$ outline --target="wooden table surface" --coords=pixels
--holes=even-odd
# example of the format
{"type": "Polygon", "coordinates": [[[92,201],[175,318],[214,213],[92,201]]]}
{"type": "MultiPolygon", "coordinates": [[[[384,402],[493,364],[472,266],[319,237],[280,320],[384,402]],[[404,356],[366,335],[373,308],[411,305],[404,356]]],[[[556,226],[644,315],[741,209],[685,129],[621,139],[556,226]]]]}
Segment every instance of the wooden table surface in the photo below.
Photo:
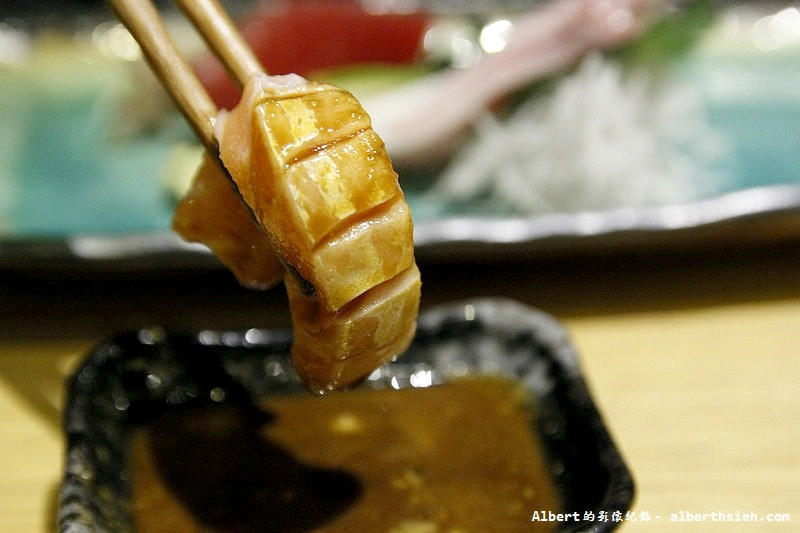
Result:
{"type": "MultiPolygon", "coordinates": [[[[800,516],[800,243],[781,243],[744,250],[727,248],[708,253],[643,252],[563,259],[556,257],[467,267],[457,264],[421,265],[425,276],[425,306],[470,296],[511,296],[550,312],[564,323],[576,344],[593,394],[638,483],[632,521],[624,521],[623,531],[797,531],[800,516]],[[712,522],[712,513],[763,517],[757,524],[712,522]],[[705,521],[671,522],[671,515],[683,513],[706,514],[705,521]],[[791,521],[779,523],[765,521],[771,513],[788,516],[791,521]]],[[[252,295],[236,288],[225,274],[174,273],[157,277],[116,275],[90,282],[79,275],[49,278],[41,272],[4,272],[0,291],[0,533],[52,531],[64,449],[60,423],[65,377],[93,345],[112,332],[152,324],[199,327],[273,326],[285,324],[285,303],[280,292],[252,295]]]]}

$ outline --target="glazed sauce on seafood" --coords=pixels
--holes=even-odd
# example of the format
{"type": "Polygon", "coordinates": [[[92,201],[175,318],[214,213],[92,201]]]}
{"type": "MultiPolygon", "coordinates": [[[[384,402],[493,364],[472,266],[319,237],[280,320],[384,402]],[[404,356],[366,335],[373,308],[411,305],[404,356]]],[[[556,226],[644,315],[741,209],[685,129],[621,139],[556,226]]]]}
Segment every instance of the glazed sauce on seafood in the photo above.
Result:
{"type": "Polygon", "coordinates": [[[207,159],[200,169],[190,189],[177,206],[172,227],[187,240],[206,244],[246,287],[264,289],[284,280],[292,318],[293,342],[290,356],[302,381],[309,390],[319,394],[350,387],[406,350],[414,336],[422,281],[414,258],[413,225],[410,211],[381,138],[373,131],[369,116],[353,95],[335,86],[311,82],[296,75],[274,76],[255,74],[246,82],[240,103],[229,112],[221,113],[214,124],[222,167],[207,159]],[[232,180],[241,197],[235,193],[228,178],[232,180]]]}
{"type": "Polygon", "coordinates": [[[545,524],[530,521],[532,510],[561,508],[532,428],[533,410],[518,386],[499,379],[475,378],[427,388],[377,391],[357,390],[320,399],[307,394],[275,398],[253,407],[214,406],[167,413],[135,432],[130,459],[133,513],[137,532],[259,531],[399,532],[532,532],[545,524]]]}

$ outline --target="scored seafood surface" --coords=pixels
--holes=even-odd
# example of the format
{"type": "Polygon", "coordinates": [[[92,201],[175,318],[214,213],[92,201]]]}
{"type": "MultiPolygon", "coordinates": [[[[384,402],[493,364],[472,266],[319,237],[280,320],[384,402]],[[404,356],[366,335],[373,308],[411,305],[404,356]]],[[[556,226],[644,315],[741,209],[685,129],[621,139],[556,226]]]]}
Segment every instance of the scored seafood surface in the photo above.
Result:
{"type": "Polygon", "coordinates": [[[222,161],[247,206],[243,205],[231,187],[218,186],[225,177],[209,160],[204,163],[190,191],[177,207],[174,228],[187,239],[206,243],[246,286],[260,288],[274,285],[282,274],[289,299],[294,337],[291,357],[298,372],[311,391],[322,392],[351,385],[406,349],[414,334],[420,295],[420,275],[415,263],[411,214],[384,146],[372,128],[369,116],[350,93],[332,85],[310,82],[297,75],[271,76],[255,75],[245,87],[241,102],[230,113],[221,113],[215,126],[222,161]],[[212,213],[218,225],[206,223],[212,213]]]}

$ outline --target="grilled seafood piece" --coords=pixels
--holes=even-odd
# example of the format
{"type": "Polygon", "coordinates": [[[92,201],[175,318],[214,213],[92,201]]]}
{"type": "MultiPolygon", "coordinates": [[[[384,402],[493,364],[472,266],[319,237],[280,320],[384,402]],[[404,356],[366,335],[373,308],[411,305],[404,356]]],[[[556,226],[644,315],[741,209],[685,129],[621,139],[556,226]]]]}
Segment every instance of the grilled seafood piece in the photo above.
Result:
{"type": "Polygon", "coordinates": [[[274,253],[270,242],[254,221],[217,162],[206,154],[189,190],[176,207],[172,228],[187,241],[200,242],[209,247],[218,259],[230,269],[240,284],[248,288],[261,290],[269,288],[281,281],[285,269],[274,253]]]}
{"type": "MultiPolygon", "coordinates": [[[[296,75],[277,76],[255,75],[245,87],[242,100],[230,113],[221,113],[215,126],[221,159],[252,214],[249,222],[262,232],[285,270],[284,277],[290,306],[294,336],[292,359],[299,374],[311,391],[322,392],[351,385],[406,349],[415,331],[420,292],[420,276],[414,260],[412,218],[382,141],[372,129],[369,116],[351,94],[331,85],[309,82],[296,75]]],[[[242,231],[228,233],[254,246],[261,242],[261,236],[242,231]]],[[[271,279],[267,274],[259,283],[268,285],[271,279]]],[[[186,224],[175,222],[177,231],[186,224]]]]}

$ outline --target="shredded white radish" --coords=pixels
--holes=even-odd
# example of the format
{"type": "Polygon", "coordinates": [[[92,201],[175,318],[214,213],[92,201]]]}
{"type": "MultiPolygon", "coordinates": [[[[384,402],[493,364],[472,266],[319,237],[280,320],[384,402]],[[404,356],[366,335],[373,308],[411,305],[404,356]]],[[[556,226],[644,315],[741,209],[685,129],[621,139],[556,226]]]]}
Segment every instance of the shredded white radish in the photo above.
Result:
{"type": "Polygon", "coordinates": [[[501,121],[489,113],[477,123],[474,139],[460,151],[439,178],[431,191],[439,200],[466,201],[488,197],[518,212],[534,213],[662,204],[694,199],[713,188],[721,161],[731,153],[725,141],[711,127],[699,96],[690,89],[669,83],[660,84],[642,72],[631,73],[599,52],[586,57],[573,74],[564,77],[549,95],[533,98],[519,107],[511,117],[501,121]]]}

